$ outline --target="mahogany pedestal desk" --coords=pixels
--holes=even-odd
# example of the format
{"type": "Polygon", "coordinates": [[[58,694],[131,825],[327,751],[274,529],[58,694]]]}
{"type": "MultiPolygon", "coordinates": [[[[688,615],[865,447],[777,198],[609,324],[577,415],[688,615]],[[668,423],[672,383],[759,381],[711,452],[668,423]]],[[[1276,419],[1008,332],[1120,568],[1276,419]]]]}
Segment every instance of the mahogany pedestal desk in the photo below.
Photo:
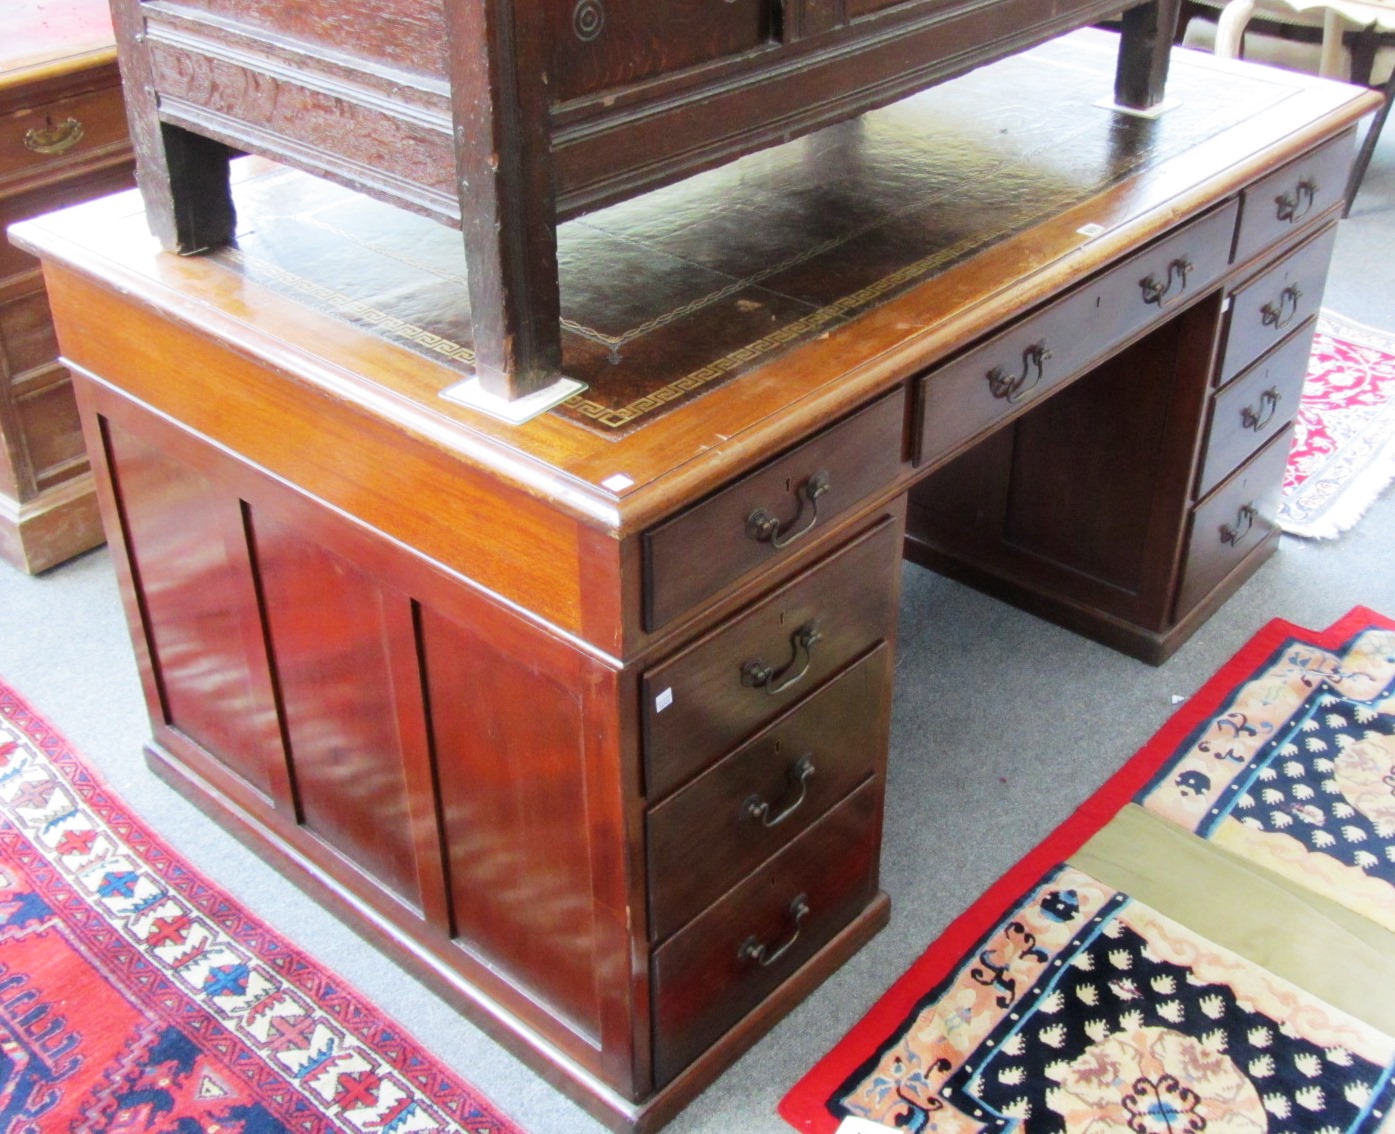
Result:
{"type": "Polygon", "coordinates": [[[17,238],[44,257],[64,354],[72,366],[154,727],[152,765],[616,1128],[659,1126],[887,921],[878,866],[900,560],[907,553],[1154,662],[1173,650],[1275,548],[1274,505],[1352,147],[1352,126],[1375,96],[1327,81],[1180,53],[1169,84],[1176,105],[1154,120],[1107,107],[1115,43],[1087,30],[850,122],[562,226],[565,357],[591,389],[521,427],[510,427],[439,397],[470,363],[451,232],[301,173],[253,165],[236,184],[242,227],[236,247],[190,259],[159,252],[132,193],[19,226],[17,238]]]}

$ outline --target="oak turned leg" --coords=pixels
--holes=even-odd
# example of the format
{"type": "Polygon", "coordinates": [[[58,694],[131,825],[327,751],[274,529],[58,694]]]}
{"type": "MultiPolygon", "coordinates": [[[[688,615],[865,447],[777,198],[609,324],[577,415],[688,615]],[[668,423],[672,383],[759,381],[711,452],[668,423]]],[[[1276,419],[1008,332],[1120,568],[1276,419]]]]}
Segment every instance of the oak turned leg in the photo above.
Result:
{"type": "Polygon", "coordinates": [[[1115,100],[1119,105],[1139,110],[1151,109],[1163,101],[1170,53],[1180,17],[1181,0],[1151,0],[1122,12],[1121,36],[1115,83],[1115,100]]]}
{"type": "Polygon", "coordinates": [[[513,0],[472,0],[447,6],[449,51],[457,174],[478,380],[487,393],[513,401],[550,385],[559,376],[561,361],[555,215],[545,79],[548,65],[540,18],[516,20],[513,0]]]}

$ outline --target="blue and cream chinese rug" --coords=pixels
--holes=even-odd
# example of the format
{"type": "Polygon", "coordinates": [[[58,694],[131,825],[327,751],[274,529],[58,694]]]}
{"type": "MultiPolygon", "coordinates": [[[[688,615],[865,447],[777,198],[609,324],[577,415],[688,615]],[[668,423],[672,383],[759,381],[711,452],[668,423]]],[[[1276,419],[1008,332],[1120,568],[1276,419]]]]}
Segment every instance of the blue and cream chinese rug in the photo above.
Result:
{"type": "Polygon", "coordinates": [[[785,1098],[780,1112],[799,1129],[831,1133],[846,1115],[914,1132],[1024,1131],[1030,1134],[1249,1134],[1339,1134],[1395,1130],[1395,623],[1360,607],[1324,633],[1274,621],[1184,706],[1160,733],[1067,822],[964,913],[850,1034],[785,1098]]]}
{"type": "Polygon", "coordinates": [[[246,913],[216,885],[196,873],[124,808],[45,721],[0,684],[0,1134],[519,1134],[515,1126],[433,1058],[374,1006],[246,913]]]}

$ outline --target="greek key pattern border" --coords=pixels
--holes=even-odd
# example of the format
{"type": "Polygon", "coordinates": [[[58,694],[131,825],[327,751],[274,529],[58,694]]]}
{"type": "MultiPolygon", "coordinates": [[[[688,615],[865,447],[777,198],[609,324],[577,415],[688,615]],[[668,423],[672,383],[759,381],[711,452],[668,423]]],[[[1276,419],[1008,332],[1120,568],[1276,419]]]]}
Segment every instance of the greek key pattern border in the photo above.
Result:
{"type": "Polygon", "coordinates": [[[470,348],[324,285],[319,285],[268,261],[233,248],[225,248],[218,253],[219,257],[255,271],[259,277],[269,277],[273,284],[286,288],[313,302],[321,309],[348,316],[365,323],[380,331],[404,339],[413,344],[449,359],[473,366],[476,353],[470,348]]]}

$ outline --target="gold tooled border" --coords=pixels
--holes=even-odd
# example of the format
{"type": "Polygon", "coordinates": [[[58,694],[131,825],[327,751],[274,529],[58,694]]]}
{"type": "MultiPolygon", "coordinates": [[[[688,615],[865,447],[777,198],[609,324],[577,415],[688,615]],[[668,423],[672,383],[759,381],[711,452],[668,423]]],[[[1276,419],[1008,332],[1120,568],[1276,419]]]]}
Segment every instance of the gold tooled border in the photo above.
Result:
{"type": "MultiPolygon", "coordinates": [[[[777,350],[810,337],[835,322],[870,305],[892,292],[1021,229],[1021,217],[1016,224],[1005,224],[987,233],[979,231],[901,268],[782,327],[615,409],[578,393],[555,408],[566,411],[608,431],[627,427],[642,417],[695,392],[777,350]]],[[[401,339],[420,349],[473,368],[475,353],[472,349],[330,287],[316,283],[263,258],[230,246],[217,252],[218,257],[255,273],[271,286],[286,289],[331,310],[367,323],[378,332],[401,339]]],[[[1039,211],[1050,212],[1061,203],[1053,202],[1039,211]]]]}
{"type": "Polygon", "coordinates": [[[221,258],[246,267],[255,267],[258,272],[273,277],[275,282],[332,307],[337,311],[365,321],[380,331],[396,336],[447,358],[474,366],[475,354],[471,348],[453,341],[324,285],[319,285],[262,258],[249,255],[236,248],[228,247],[216,253],[221,258]]]}
{"type": "Polygon", "coordinates": [[[761,338],[748,343],[662,387],[616,409],[604,406],[578,393],[557,407],[574,412],[611,429],[622,427],[642,416],[702,387],[753,360],[823,329],[828,324],[872,303],[886,294],[1010,232],[1008,227],[987,235],[978,233],[898,270],[872,284],[839,299],[761,338]]]}

